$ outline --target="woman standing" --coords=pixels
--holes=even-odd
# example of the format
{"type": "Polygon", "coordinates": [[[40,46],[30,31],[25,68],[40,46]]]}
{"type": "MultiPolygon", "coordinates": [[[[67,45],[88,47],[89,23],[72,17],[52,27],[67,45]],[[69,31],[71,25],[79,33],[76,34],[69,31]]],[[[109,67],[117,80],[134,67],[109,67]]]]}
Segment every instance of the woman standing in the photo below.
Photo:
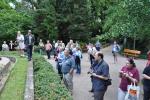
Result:
{"type": "Polygon", "coordinates": [[[114,57],[114,63],[118,62],[117,61],[117,57],[119,50],[120,52],[120,47],[115,40],[112,48],[112,52],[114,57]]]}
{"type": "Polygon", "coordinates": [[[24,41],[24,37],[19,30],[17,33],[17,38],[16,38],[18,45],[19,53],[21,57],[24,57],[24,50],[25,46],[24,41]]]}
{"type": "Polygon", "coordinates": [[[127,92],[127,86],[130,85],[132,84],[130,83],[134,83],[138,84],[140,78],[139,77],[139,73],[138,69],[137,69],[133,59],[129,58],[126,62],[126,65],[123,67],[122,68],[120,72],[119,73],[119,77],[121,78],[121,82],[118,90],[118,100],[124,100],[127,92]]]}

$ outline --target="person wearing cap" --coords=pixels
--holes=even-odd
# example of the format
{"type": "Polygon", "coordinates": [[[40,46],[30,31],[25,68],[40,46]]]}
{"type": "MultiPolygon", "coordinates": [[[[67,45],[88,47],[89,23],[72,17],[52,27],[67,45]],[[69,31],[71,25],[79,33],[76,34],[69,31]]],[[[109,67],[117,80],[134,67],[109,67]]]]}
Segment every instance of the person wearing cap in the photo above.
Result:
{"type": "Polygon", "coordinates": [[[32,57],[32,52],[35,40],[34,36],[31,31],[32,30],[28,30],[28,33],[25,37],[25,43],[27,51],[28,57],[28,61],[31,61],[32,57]]]}

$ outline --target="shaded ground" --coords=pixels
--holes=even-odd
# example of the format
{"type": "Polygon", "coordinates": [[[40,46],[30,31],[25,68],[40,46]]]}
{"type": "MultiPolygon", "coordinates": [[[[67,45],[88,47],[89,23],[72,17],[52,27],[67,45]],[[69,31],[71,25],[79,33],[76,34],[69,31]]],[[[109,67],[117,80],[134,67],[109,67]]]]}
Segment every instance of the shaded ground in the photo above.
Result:
{"type": "MultiPolygon", "coordinates": [[[[83,54],[82,64],[81,65],[82,71],[81,75],[74,74],[73,82],[74,84],[74,88],[73,93],[74,91],[73,98],[75,100],[93,100],[92,94],[93,96],[93,94],[88,92],[91,88],[91,84],[90,77],[87,73],[89,69],[90,65],[88,58],[88,56],[85,52],[85,54],[83,54]]],[[[117,100],[117,92],[120,79],[118,77],[118,73],[122,66],[124,66],[126,61],[126,58],[122,56],[118,56],[118,63],[116,64],[113,63],[113,57],[111,51],[111,47],[106,47],[108,48],[104,48],[102,51],[104,54],[104,59],[109,65],[110,69],[110,73],[112,80],[112,85],[108,87],[108,89],[105,95],[105,99],[103,100],[117,100]]],[[[144,68],[146,64],[146,60],[136,59],[135,62],[137,66],[138,70],[139,68],[140,75],[141,75],[144,68]]],[[[55,61],[53,60],[49,60],[49,61],[54,67],[55,69],[55,61]]],[[[140,100],[142,100],[142,95],[141,93],[140,100]]]]}

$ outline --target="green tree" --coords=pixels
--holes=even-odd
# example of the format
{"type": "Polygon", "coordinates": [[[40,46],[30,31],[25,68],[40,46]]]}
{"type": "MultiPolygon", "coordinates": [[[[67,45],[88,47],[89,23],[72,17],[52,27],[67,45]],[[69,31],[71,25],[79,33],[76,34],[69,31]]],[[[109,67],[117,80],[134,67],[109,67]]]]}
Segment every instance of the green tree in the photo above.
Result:
{"type": "Polygon", "coordinates": [[[3,5],[1,6],[0,6],[1,10],[0,8],[0,38],[1,42],[4,40],[15,40],[16,36],[16,32],[19,30],[23,32],[24,32],[24,28],[25,30],[26,28],[31,26],[31,22],[32,20],[31,16],[29,16],[26,14],[18,12],[14,9],[13,9],[9,6],[8,2],[6,2],[2,0],[1,2],[0,0],[0,5],[3,5]]]}
{"type": "Polygon", "coordinates": [[[120,39],[126,38],[130,40],[128,43],[133,45],[131,45],[134,49],[136,46],[135,47],[136,43],[139,49],[139,47],[140,43],[144,43],[144,41],[148,41],[145,43],[148,43],[149,39],[150,38],[144,38],[150,35],[148,35],[150,31],[148,29],[149,25],[148,21],[150,17],[150,15],[148,14],[150,10],[149,5],[149,1],[145,0],[120,0],[116,2],[115,2],[111,5],[108,8],[105,12],[106,13],[106,17],[104,23],[103,29],[104,29],[105,34],[97,37],[100,39],[107,40],[111,38],[114,39],[122,38],[120,39]],[[132,44],[133,42],[134,44],[132,44]]]}

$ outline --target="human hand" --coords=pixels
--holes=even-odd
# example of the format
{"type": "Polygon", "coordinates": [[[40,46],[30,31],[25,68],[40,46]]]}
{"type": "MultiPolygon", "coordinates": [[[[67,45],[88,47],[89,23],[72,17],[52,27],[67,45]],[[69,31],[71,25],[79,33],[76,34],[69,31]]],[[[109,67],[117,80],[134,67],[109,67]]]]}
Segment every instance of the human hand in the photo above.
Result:
{"type": "Polygon", "coordinates": [[[124,73],[124,76],[128,78],[129,78],[129,75],[126,73],[124,73]]]}
{"type": "Polygon", "coordinates": [[[88,74],[92,74],[93,72],[94,71],[90,70],[86,73],[88,74]]]}
{"type": "Polygon", "coordinates": [[[96,73],[93,73],[90,75],[96,77],[97,76],[96,73]]]}
{"type": "Polygon", "coordinates": [[[126,73],[125,73],[122,71],[119,72],[120,76],[125,77],[126,73]]]}

